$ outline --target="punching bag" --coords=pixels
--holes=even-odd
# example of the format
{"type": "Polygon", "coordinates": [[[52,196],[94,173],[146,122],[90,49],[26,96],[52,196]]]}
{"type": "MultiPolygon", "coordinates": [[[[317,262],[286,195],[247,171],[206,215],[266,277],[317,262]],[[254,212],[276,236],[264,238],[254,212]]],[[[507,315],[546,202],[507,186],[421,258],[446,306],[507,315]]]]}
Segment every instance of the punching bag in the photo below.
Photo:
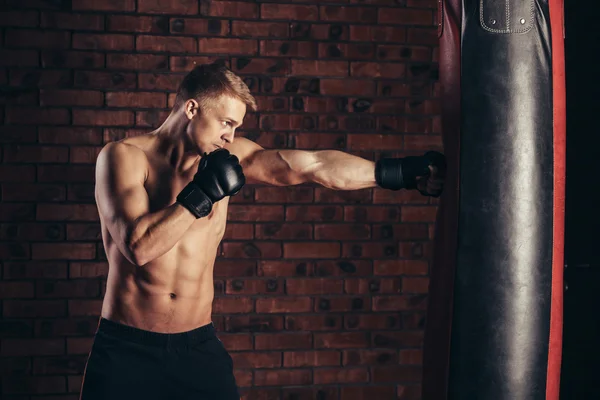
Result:
{"type": "Polygon", "coordinates": [[[449,0],[439,2],[440,65],[443,138],[449,171],[447,189],[442,197],[436,228],[436,243],[432,271],[424,349],[423,400],[457,399],[558,400],[562,338],[562,311],[564,243],[565,130],[564,28],[562,0],[449,0]]]}

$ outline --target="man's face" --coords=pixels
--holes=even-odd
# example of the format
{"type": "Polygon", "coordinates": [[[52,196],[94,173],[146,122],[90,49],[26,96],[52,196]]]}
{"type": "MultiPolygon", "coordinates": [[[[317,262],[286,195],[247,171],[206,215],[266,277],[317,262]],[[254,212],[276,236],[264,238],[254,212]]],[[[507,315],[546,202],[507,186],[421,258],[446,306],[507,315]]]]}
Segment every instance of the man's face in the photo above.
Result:
{"type": "Polygon", "coordinates": [[[246,112],[246,105],[240,100],[226,96],[222,96],[207,109],[198,111],[192,118],[188,127],[188,134],[200,154],[209,153],[217,149],[222,147],[227,143],[233,142],[235,131],[242,123],[246,112]]]}

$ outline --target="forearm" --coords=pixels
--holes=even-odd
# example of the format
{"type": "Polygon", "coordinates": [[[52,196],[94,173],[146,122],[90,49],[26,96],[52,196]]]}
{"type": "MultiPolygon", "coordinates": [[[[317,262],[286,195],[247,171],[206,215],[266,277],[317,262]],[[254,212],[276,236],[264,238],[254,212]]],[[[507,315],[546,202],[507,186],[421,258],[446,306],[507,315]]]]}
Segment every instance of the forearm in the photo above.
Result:
{"type": "Polygon", "coordinates": [[[127,241],[127,245],[132,261],[137,265],[141,266],[163,255],[173,248],[196,219],[187,209],[178,203],[174,204],[159,211],[145,215],[137,220],[131,230],[127,241]]]}
{"type": "Polygon", "coordinates": [[[336,190],[355,190],[374,187],[376,186],[375,173],[375,163],[357,156],[334,150],[315,151],[316,165],[306,174],[307,180],[317,183],[325,187],[336,190]]]}

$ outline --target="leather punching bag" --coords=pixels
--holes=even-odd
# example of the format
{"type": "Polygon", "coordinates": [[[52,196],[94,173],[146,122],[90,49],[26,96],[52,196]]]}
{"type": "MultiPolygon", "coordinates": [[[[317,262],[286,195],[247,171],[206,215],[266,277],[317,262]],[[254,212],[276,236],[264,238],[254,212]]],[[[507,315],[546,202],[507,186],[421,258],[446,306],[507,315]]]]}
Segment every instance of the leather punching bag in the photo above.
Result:
{"type": "Polygon", "coordinates": [[[562,310],[564,242],[565,136],[564,24],[562,0],[448,0],[439,2],[440,64],[443,138],[449,169],[447,188],[442,198],[437,222],[435,254],[432,266],[428,318],[425,335],[422,395],[424,400],[457,399],[513,400],[558,399],[562,334],[562,310]]]}

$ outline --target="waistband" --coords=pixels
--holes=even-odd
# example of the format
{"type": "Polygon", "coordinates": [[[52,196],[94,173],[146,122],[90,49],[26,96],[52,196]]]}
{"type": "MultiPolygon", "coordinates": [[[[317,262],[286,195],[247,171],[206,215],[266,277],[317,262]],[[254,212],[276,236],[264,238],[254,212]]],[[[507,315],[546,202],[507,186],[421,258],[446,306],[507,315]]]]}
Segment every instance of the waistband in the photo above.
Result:
{"type": "Polygon", "coordinates": [[[161,346],[187,346],[200,343],[216,337],[214,324],[211,323],[189,331],[176,333],[162,333],[145,330],[123,324],[103,318],[101,318],[98,326],[97,333],[103,333],[116,338],[146,345],[161,346]]]}

